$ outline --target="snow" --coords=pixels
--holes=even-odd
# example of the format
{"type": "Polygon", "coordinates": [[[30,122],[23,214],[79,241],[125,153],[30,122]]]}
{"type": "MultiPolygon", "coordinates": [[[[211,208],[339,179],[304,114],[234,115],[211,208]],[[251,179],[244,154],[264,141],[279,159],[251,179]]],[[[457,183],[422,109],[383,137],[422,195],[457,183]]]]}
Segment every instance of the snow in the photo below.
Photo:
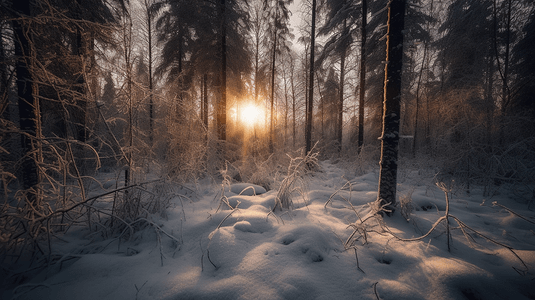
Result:
{"type": "MultiPolygon", "coordinates": [[[[512,247],[529,269],[522,277],[513,267],[521,271],[526,269],[512,252],[473,234],[470,243],[459,229],[452,229],[452,252],[447,251],[445,228],[442,223],[428,238],[414,242],[398,241],[382,231],[378,220],[372,218],[361,227],[367,229],[367,240],[359,233],[352,249],[343,246],[353,231],[349,224],[359,224],[359,216],[363,219],[372,213],[369,203],[375,201],[378,175],[375,171],[352,179],[341,166],[322,161],[321,170],[308,179],[308,190],[304,197],[294,196],[292,209],[272,211],[277,191],[243,183],[227,186],[224,193],[230,205],[220,205],[221,187],[208,184],[197,185],[197,195],[188,202],[176,198],[164,218],[154,215],[146,220],[147,226],[128,241],[108,240],[82,240],[88,233],[81,229],[69,233],[53,247],[64,255],[64,264],[46,270],[31,281],[3,294],[2,299],[8,299],[12,292],[15,299],[378,299],[505,299],[527,299],[535,297],[535,226],[505,210],[490,204],[495,201],[532,220],[535,214],[527,208],[527,204],[514,201],[512,194],[505,193],[483,201],[482,191],[474,190],[468,195],[456,190],[450,196],[450,214],[486,236],[512,247]],[[158,228],[181,240],[180,245],[160,232],[158,228]]],[[[384,222],[394,234],[404,238],[420,237],[445,213],[445,194],[419,171],[403,173],[398,188],[399,195],[412,198],[413,210],[408,221],[397,212],[391,217],[384,217],[384,222]]],[[[458,225],[450,218],[451,225],[458,225]]]]}

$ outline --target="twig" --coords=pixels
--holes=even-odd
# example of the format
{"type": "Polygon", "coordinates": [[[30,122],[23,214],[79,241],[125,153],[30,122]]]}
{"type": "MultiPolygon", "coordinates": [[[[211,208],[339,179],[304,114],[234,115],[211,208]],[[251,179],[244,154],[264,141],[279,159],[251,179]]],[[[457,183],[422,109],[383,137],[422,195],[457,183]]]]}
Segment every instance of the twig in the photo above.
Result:
{"type": "Polygon", "coordinates": [[[378,282],[376,282],[372,285],[373,287],[374,293],[376,297],[377,300],[380,300],[380,296],[379,298],[377,291],[377,286],[378,282]]]}
{"type": "Polygon", "coordinates": [[[209,254],[209,249],[207,249],[206,254],[207,252],[207,257],[209,261],[214,267],[217,271],[218,269],[220,268],[216,266],[212,261],[209,254]]]}
{"type": "Polygon", "coordinates": [[[360,267],[358,258],[357,247],[355,246],[351,247],[354,249],[356,260],[358,271],[359,269],[362,273],[366,274],[365,273],[360,267]]]}
{"type": "Polygon", "coordinates": [[[513,267],[514,270],[520,273],[519,271],[521,271],[523,274],[520,275],[525,275],[529,269],[525,263],[520,257],[514,250],[515,249],[507,245],[497,241],[491,238],[486,236],[478,231],[476,231],[454,216],[450,216],[462,227],[464,226],[464,227],[470,230],[476,234],[493,243],[507,249],[521,262],[525,269],[524,271],[519,270],[517,268],[513,267]]]}
{"type": "Polygon", "coordinates": [[[148,281],[148,279],[139,289],[135,283],[134,285],[136,289],[136,300],[138,299],[138,295],[141,290],[145,285],[148,281]]]}
{"type": "Polygon", "coordinates": [[[351,188],[352,186],[350,181],[347,181],[343,186],[332,194],[331,195],[328,200],[324,205],[324,209],[326,209],[328,204],[330,203],[336,194],[342,190],[348,185],[349,185],[350,189],[350,195],[351,193],[351,188]]]}
{"type": "Polygon", "coordinates": [[[437,183],[437,186],[445,193],[446,207],[445,217],[446,225],[447,244],[448,252],[451,252],[450,243],[451,236],[450,235],[449,216],[449,199],[448,194],[449,190],[446,188],[445,184],[441,182],[442,183],[437,183]]]}
{"type": "Polygon", "coordinates": [[[497,206],[501,207],[514,215],[515,215],[520,218],[530,223],[535,224],[535,222],[530,220],[527,218],[517,213],[501,204],[500,205],[497,201],[493,201],[495,202],[492,202],[493,206],[497,206]]]}
{"type": "Polygon", "coordinates": [[[161,181],[163,179],[158,179],[156,180],[150,181],[142,183],[139,183],[120,188],[92,197],[86,199],[73,205],[68,208],[62,209],[57,210],[46,215],[41,214],[41,218],[32,219],[20,217],[19,215],[13,214],[5,214],[3,215],[16,217],[30,221],[37,222],[41,222],[45,220],[49,219],[58,214],[68,212],[77,207],[86,203],[107,195],[123,190],[132,188],[138,186],[155,182],[161,181]]]}

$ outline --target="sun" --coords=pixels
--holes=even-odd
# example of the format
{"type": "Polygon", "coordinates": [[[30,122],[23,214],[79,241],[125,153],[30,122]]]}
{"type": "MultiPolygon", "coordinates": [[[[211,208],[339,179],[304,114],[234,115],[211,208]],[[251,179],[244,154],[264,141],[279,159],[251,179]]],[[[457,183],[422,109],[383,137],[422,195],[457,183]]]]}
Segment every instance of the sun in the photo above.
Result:
{"type": "Polygon", "coordinates": [[[252,104],[248,104],[244,107],[240,108],[240,112],[239,117],[242,123],[247,126],[252,127],[261,123],[262,121],[263,109],[260,107],[256,105],[252,104]]]}

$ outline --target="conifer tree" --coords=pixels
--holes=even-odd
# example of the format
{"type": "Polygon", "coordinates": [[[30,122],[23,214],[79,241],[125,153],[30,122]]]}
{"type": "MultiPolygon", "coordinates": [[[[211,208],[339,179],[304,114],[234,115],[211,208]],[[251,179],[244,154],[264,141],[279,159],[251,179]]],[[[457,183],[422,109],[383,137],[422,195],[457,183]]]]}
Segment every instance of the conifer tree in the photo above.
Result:
{"type": "Polygon", "coordinates": [[[391,211],[396,203],[397,167],[399,140],[400,116],[401,89],[403,49],[403,37],[405,10],[405,0],[392,0],[388,7],[388,17],[386,43],[386,60],[384,86],[384,91],[383,127],[381,139],[381,152],[378,200],[381,205],[387,205],[391,211]]]}

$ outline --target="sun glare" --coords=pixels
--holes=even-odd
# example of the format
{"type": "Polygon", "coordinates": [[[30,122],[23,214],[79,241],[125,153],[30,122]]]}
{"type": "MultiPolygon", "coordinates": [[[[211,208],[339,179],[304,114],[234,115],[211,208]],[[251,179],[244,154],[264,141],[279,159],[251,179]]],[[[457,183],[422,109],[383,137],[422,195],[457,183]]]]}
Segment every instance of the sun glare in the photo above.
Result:
{"type": "Polygon", "coordinates": [[[249,104],[244,107],[240,109],[240,120],[247,126],[253,127],[252,126],[260,124],[263,119],[262,112],[263,112],[262,108],[253,104],[249,104]]]}

